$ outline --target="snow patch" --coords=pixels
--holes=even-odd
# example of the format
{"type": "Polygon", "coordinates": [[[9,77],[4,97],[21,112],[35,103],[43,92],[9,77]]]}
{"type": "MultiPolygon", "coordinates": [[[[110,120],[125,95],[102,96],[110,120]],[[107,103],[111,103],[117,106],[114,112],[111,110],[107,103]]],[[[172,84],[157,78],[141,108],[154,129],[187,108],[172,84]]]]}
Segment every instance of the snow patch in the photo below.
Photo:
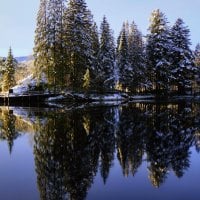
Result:
{"type": "Polygon", "coordinates": [[[58,95],[60,96],[52,97],[48,98],[48,101],[54,101],[61,100],[65,98],[63,95],[58,95]]]}
{"type": "Polygon", "coordinates": [[[12,88],[13,89],[13,93],[16,94],[21,94],[27,92],[30,88],[31,86],[35,86],[36,84],[36,79],[34,79],[32,74],[27,77],[19,81],[17,85],[12,88]]]}
{"type": "Polygon", "coordinates": [[[113,101],[124,100],[124,96],[123,98],[120,94],[113,94],[111,95],[98,95],[89,97],[93,100],[104,101],[113,101]]]}
{"type": "MultiPolygon", "coordinates": [[[[32,89],[37,85],[37,81],[35,77],[34,78],[33,74],[30,75],[23,79],[19,81],[18,81],[17,85],[12,88],[13,89],[13,93],[19,95],[27,92],[31,89],[32,89]]],[[[45,75],[43,74],[40,81],[42,83],[46,83],[47,81],[45,75]]]]}

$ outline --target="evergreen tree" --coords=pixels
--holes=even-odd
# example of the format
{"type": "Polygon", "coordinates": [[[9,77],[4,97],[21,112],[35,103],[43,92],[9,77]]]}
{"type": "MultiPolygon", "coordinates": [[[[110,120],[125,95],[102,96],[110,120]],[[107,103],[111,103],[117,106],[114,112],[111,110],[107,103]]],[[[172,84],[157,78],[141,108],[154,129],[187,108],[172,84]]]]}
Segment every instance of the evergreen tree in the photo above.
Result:
{"type": "Polygon", "coordinates": [[[98,89],[97,84],[98,84],[96,78],[98,76],[99,60],[98,58],[99,54],[100,45],[99,38],[98,28],[95,22],[92,27],[92,35],[91,33],[92,39],[92,48],[93,52],[92,63],[92,70],[90,72],[91,83],[91,87],[96,89],[97,87],[98,89]]]}
{"type": "Polygon", "coordinates": [[[48,32],[49,50],[49,54],[50,58],[49,63],[50,68],[49,70],[50,80],[49,78],[50,84],[53,84],[53,88],[56,89],[55,87],[58,87],[58,89],[62,89],[65,83],[64,84],[65,66],[65,58],[63,57],[64,53],[64,33],[63,16],[66,8],[65,7],[65,1],[67,0],[49,0],[48,5],[48,32]]]}
{"type": "Polygon", "coordinates": [[[92,46],[92,35],[91,37],[93,21],[91,13],[88,9],[86,4],[84,0],[70,0],[64,16],[65,44],[66,48],[66,55],[65,59],[67,60],[66,66],[68,71],[66,72],[70,74],[71,84],[74,89],[83,89],[83,79],[86,69],[92,70],[92,57],[93,53],[92,46]]]}
{"type": "Polygon", "coordinates": [[[36,74],[38,81],[39,83],[43,72],[46,74],[48,81],[49,79],[49,56],[48,51],[49,47],[48,40],[48,21],[47,4],[48,0],[40,0],[40,5],[39,10],[37,16],[37,26],[35,31],[35,35],[34,58],[35,58],[34,62],[36,69],[36,74]]]}
{"type": "Polygon", "coordinates": [[[130,65],[133,70],[133,73],[132,88],[131,90],[133,91],[137,89],[142,89],[147,84],[145,66],[145,62],[144,43],[142,37],[142,33],[139,31],[135,22],[132,22],[128,33],[128,41],[129,57],[129,61],[130,65]]]}
{"type": "Polygon", "coordinates": [[[158,10],[153,11],[151,17],[151,23],[149,28],[150,34],[147,35],[147,44],[146,48],[147,60],[147,67],[149,79],[150,80],[152,85],[152,89],[156,89],[156,94],[159,95],[162,93],[166,94],[169,90],[170,75],[170,71],[172,51],[172,44],[169,27],[167,25],[167,20],[164,14],[158,9],[158,10]]]}
{"type": "Polygon", "coordinates": [[[119,83],[122,87],[122,89],[126,89],[126,88],[130,89],[133,77],[133,69],[129,62],[129,55],[128,42],[128,38],[127,34],[126,27],[125,23],[124,23],[118,39],[117,54],[116,56],[118,69],[119,71],[119,83]]]}
{"type": "Polygon", "coordinates": [[[103,90],[107,89],[111,89],[114,87],[115,81],[114,73],[115,67],[115,47],[113,34],[109,24],[107,21],[106,17],[104,15],[100,28],[100,41],[99,58],[98,75],[97,77],[99,89],[103,90]]]}
{"type": "Polygon", "coordinates": [[[177,19],[176,23],[174,25],[171,30],[171,34],[173,42],[174,48],[173,53],[172,72],[173,80],[174,84],[178,87],[178,93],[181,94],[185,94],[187,88],[191,88],[193,79],[194,79],[194,74],[196,70],[194,66],[194,57],[192,52],[190,48],[189,31],[188,27],[185,26],[183,20],[181,19],[177,19]]]}
{"type": "Polygon", "coordinates": [[[64,84],[65,76],[65,60],[64,56],[63,25],[63,15],[66,8],[65,5],[65,0],[41,0],[37,18],[37,27],[36,29],[34,53],[36,70],[38,80],[40,80],[43,72],[44,72],[47,78],[48,82],[48,86],[55,89],[56,85],[59,89],[64,87],[65,83],[64,84]]]}
{"type": "Polygon", "coordinates": [[[200,44],[199,42],[196,46],[194,53],[194,63],[196,67],[195,80],[194,84],[195,83],[193,86],[194,90],[197,90],[194,92],[198,92],[199,87],[200,83],[200,44]]]}
{"type": "Polygon", "coordinates": [[[15,85],[15,80],[14,76],[16,64],[16,61],[13,56],[11,47],[10,47],[6,61],[5,66],[5,70],[3,76],[3,89],[4,91],[8,91],[9,89],[15,85]]]}
{"type": "Polygon", "coordinates": [[[199,42],[196,46],[194,53],[195,58],[194,62],[196,67],[200,67],[200,44],[199,42]]]}

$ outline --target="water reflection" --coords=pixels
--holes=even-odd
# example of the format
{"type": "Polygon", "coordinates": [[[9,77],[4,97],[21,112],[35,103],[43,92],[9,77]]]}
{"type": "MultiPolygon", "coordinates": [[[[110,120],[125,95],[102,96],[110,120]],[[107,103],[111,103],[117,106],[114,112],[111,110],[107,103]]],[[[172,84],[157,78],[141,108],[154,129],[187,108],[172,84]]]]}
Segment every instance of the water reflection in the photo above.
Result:
{"type": "Polygon", "coordinates": [[[12,110],[7,109],[3,111],[1,109],[0,112],[0,140],[6,140],[8,144],[9,151],[10,153],[12,152],[13,144],[14,140],[19,136],[19,134],[15,129],[15,122],[16,118],[12,110]]]}
{"type": "Polygon", "coordinates": [[[147,162],[148,166],[149,180],[153,186],[158,187],[165,182],[171,170],[180,179],[187,171],[190,166],[190,147],[195,146],[197,151],[200,152],[200,114],[199,105],[184,102],[176,104],[148,104],[143,103],[126,105],[121,107],[103,107],[69,111],[61,110],[42,110],[44,111],[29,109],[21,110],[2,108],[0,114],[1,129],[0,136],[1,140],[7,140],[10,151],[12,151],[13,141],[20,135],[17,130],[23,129],[30,133],[31,129],[34,133],[34,153],[38,187],[41,199],[47,200],[52,199],[83,199],[87,197],[87,192],[92,185],[95,177],[98,171],[100,172],[102,179],[105,185],[108,178],[116,156],[121,166],[122,172],[124,176],[134,176],[139,170],[143,161],[147,162]]]}

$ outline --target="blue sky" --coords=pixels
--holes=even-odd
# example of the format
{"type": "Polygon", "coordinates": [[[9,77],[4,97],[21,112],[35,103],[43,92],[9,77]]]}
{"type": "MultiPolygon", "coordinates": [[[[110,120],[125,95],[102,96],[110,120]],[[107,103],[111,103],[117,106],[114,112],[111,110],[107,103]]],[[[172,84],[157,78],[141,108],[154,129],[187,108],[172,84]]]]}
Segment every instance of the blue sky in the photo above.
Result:
{"type": "MultiPolygon", "coordinates": [[[[106,15],[112,29],[114,30],[115,36],[117,36],[121,28],[123,21],[128,20],[130,23],[133,19],[143,34],[146,34],[149,23],[150,14],[153,10],[158,8],[165,13],[170,24],[173,24],[177,18],[181,17],[184,21],[191,31],[191,41],[194,47],[198,41],[200,43],[200,25],[199,21],[200,17],[200,11],[199,13],[200,4],[200,0],[85,0],[94,17],[95,20],[99,26],[103,16],[106,15]]],[[[34,34],[36,23],[36,18],[39,5],[39,0],[0,0],[0,56],[6,56],[8,51],[9,46],[12,46],[14,55],[19,56],[29,55],[32,54],[32,50],[34,43],[34,34]]]]}

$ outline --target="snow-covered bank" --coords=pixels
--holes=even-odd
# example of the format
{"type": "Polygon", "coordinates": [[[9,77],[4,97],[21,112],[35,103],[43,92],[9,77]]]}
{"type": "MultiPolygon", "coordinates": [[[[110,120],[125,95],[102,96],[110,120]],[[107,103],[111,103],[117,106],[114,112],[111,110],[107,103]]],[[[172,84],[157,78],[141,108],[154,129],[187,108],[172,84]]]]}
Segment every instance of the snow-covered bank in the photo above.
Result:
{"type": "Polygon", "coordinates": [[[13,89],[13,93],[16,94],[18,94],[19,95],[24,93],[30,90],[30,87],[32,87],[36,86],[36,79],[33,78],[33,75],[29,75],[29,76],[23,79],[19,82],[18,83],[17,85],[12,88],[13,89]]]}
{"type": "Polygon", "coordinates": [[[49,98],[48,97],[47,102],[61,102],[74,101],[97,102],[119,102],[123,101],[142,100],[151,100],[155,99],[155,96],[153,95],[137,95],[131,96],[125,93],[115,93],[111,94],[109,93],[101,94],[95,93],[97,94],[92,94],[74,93],[67,93],[54,97],[49,98]]]}
{"type": "Polygon", "coordinates": [[[125,94],[116,93],[110,94],[92,94],[74,93],[65,93],[67,94],[63,94],[56,97],[51,97],[47,99],[47,102],[73,102],[71,101],[78,102],[104,102],[121,101],[125,101],[129,99],[129,96],[125,94]]]}
{"type": "MultiPolygon", "coordinates": [[[[4,103],[5,98],[9,98],[9,103],[13,103],[22,101],[25,103],[27,101],[31,103],[35,102],[40,103],[40,102],[44,103],[44,101],[49,104],[54,104],[54,103],[58,104],[77,103],[81,103],[79,104],[85,103],[108,104],[112,104],[117,102],[117,104],[121,103],[130,102],[134,102],[165,101],[167,102],[172,101],[177,101],[181,100],[190,101],[200,101],[200,97],[198,96],[189,95],[181,96],[157,97],[154,95],[150,94],[136,95],[132,95],[128,93],[118,91],[114,91],[102,93],[98,91],[78,92],[66,90],[58,93],[50,92],[47,90],[39,92],[37,91],[38,87],[37,79],[33,75],[29,75],[29,76],[18,82],[16,86],[12,88],[12,93],[2,94],[1,98],[4,103]],[[28,99],[24,97],[28,95],[28,99]],[[38,94],[39,98],[36,97],[38,94]],[[23,97],[23,99],[19,98],[23,97]]],[[[47,81],[43,73],[41,80],[41,84],[45,85],[47,81]]]]}
{"type": "MultiPolygon", "coordinates": [[[[35,78],[33,74],[30,75],[23,79],[16,83],[18,84],[12,88],[11,89],[13,90],[13,94],[17,95],[21,95],[25,93],[29,92],[35,89],[36,88],[38,83],[36,77],[35,78]]],[[[44,74],[43,73],[40,81],[43,85],[44,84],[47,82],[46,78],[44,74]]]]}
{"type": "Polygon", "coordinates": [[[118,103],[135,102],[167,102],[186,101],[200,101],[200,96],[185,95],[181,96],[163,97],[157,97],[154,95],[148,94],[150,95],[129,95],[125,93],[103,94],[86,94],[80,93],[82,94],[76,93],[66,93],[68,94],[64,94],[54,97],[48,98],[46,102],[48,103],[57,104],[57,103],[61,104],[69,102],[80,103],[84,103],[103,104],[111,104],[115,103],[120,104],[118,103]]]}

